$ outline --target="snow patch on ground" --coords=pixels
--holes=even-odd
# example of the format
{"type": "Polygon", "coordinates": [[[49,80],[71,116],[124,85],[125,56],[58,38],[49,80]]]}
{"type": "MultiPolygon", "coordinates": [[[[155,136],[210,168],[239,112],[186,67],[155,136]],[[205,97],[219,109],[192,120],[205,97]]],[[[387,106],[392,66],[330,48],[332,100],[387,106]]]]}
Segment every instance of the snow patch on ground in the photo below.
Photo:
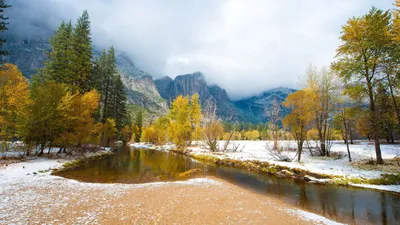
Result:
{"type": "Polygon", "coordinates": [[[395,192],[399,192],[400,194],[400,185],[379,185],[361,184],[351,184],[352,186],[373,189],[385,191],[395,192]]]}
{"type": "MultiPolygon", "coordinates": [[[[354,167],[348,162],[346,145],[340,142],[335,142],[330,152],[342,154],[344,157],[337,159],[325,157],[312,157],[308,151],[304,149],[300,163],[295,161],[296,152],[294,151],[285,151],[284,154],[294,160],[293,162],[283,162],[277,161],[270,155],[266,149],[266,146],[272,147],[272,141],[232,141],[230,145],[238,145],[245,146],[242,152],[229,152],[216,154],[211,152],[203,147],[190,147],[189,149],[195,154],[209,154],[221,158],[228,158],[238,160],[254,160],[265,161],[274,164],[284,166],[291,168],[297,168],[320,174],[354,177],[360,177],[369,179],[374,178],[378,178],[386,172],[380,171],[372,171],[362,170],[354,167]]],[[[375,156],[374,148],[372,144],[367,142],[362,142],[359,144],[350,146],[350,149],[353,162],[356,161],[374,158],[375,156]]],[[[392,159],[400,154],[400,145],[381,145],[383,159],[392,159]]],[[[297,144],[293,141],[282,141],[278,144],[285,149],[295,149],[297,144]]],[[[219,145],[223,147],[224,141],[220,141],[219,145]]]]}
{"type": "Polygon", "coordinates": [[[317,224],[334,225],[342,225],[344,224],[331,220],[330,220],[322,216],[312,213],[297,209],[290,209],[285,211],[289,212],[289,213],[297,215],[303,219],[304,219],[311,222],[316,222],[317,224]]]}

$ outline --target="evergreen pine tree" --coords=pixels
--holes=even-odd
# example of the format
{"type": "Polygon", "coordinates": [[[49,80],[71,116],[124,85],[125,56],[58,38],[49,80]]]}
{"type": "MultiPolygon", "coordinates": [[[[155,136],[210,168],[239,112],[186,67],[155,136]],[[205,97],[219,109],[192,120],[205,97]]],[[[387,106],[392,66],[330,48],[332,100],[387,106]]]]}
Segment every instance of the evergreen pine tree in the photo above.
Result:
{"type": "Polygon", "coordinates": [[[92,47],[90,33],[90,24],[89,15],[86,9],[82,14],[73,30],[71,43],[72,49],[72,64],[71,62],[72,70],[72,81],[73,85],[78,87],[82,91],[88,91],[90,88],[89,82],[91,78],[92,72],[92,47]]]}
{"type": "Polygon", "coordinates": [[[116,122],[116,126],[118,130],[121,130],[125,124],[124,124],[126,116],[126,101],[127,99],[123,83],[119,74],[118,74],[114,76],[113,87],[113,104],[114,108],[113,112],[113,116],[116,122]]]}
{"type": "Polygon", "coordinates": [[[115,75],[117,71],[115,63],[115,51],[112,46],[108,51],[103,50],[99,58],[95,61],[94,66],[92,82],[93,87],[100,92],[101,96],[101,105],[99,115],[99,120],[104,123],[106,120],[106,118],[114,118],[113,114],[114,110],[114,99],[113,99],[115,75]]]}
{"type": "Polygon", "coordinates": [[[44,67],[41,72],[45,79],[54,81],[58,83],[65,83],[72,86],[72,79],[73,81],[71,66],[72,57],[71,44],[72,26],[71,22],[68,23],[62,22],[58,29],[49,41],[51,48],[47,53],[47,59],[44,67]]]}

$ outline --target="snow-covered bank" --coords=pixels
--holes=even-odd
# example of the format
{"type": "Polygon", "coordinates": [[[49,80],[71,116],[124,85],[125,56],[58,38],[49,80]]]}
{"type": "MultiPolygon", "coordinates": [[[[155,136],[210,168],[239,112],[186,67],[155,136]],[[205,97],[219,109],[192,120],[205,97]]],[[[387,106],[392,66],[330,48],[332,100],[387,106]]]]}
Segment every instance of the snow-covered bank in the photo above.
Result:
{"type": "Polygon", "coordinates": [[[337,223],[320,216],[290,207],[282,207],[278,203],[270,202],[268,198],[256,195],[253,200],[262,206],[256,210],[243,210],[242,207],[246,207],[253,202],[247,197],[254,194],[232,186],[222,181],[208,178],[198,178],[185,181],[169,182],[160,182],[140,184],[114,184],[84,183],[51,175],[49,170],[60,168],[65,160],[40,158],[33,160],[11,164],[7,166],[0,167],[0,206],[0,221],[11,224],[44,223],[52,224],[57,223],[75,224],[90,223],[113,223],[104,219],[110,218],[111,214],[120,213],[117,223],[126,223],[138,220],[142,217],[148,222],[155,218],[166,218],[176,214],[185,215],[189,218],[195,216],[190,213],[194,210],[199,210],[199,215],[210,207],[213,214],[206,214],[211,217],[218,214],[213,208],[224,199],[228,199],[226,212],[229,218],[225,217],[225,222],[232,221],[238,223],[240,218],[256,219],[257,214],[262,220],[266,215],[259,210],[279,210],[282,217],[288,214],[299,220],[303,224],[337,224],[337,223]],[[206,200],[203,207],[199,207],[196,202],[185,214],[177,208],[177,212],[170,210],[183,204],[189,204],[188,208],[192,206],[192,202],[203,201],[202,199],[210,199],[206,200]],[[167,199],[169,195],[185,196],[184,200],[180,199],[167,199]],[[162,196],[166,197],[165,201],[161,199],[161,204],[153,204],[153,201],[158,201],[162,196]],[[148,206],[155,210],[154,212],[147,210],[139,210],[148,206]],[[127,220],[128,215],[132,215],[133,211],[140,213],[127,220]],[[234,212],[247,213],[253,213],[245,217],[234,212]],[[219,197],[228,191],[227,196],[219,197]],[[272,204],[267,207],[261,204],[272,204]],[[167,206],[165,211],[165,203],[172,206],[167,206]],[[194,190],[188,192],[188,188],[194,190]],[[171,193],[170,187],[174,188],[171,193]],[[163,212],[167,213],[160,217],[163,212]],[[240,194],[235,197],[235,193],[240,194]],[[115,211],[115,207],[120,210],[115,211]],[[243,204],[248,201],[247,205],[243,204]]]}
{"type": "MultiPolygon", "coordinates": [[[[348,162],[346,145],[340,142],[335,142],[331,149],[331,153],[340,157],[312,157],[306,148],[303,152],[301,162],[286,162],[276,161],[266,149],[266,147],[272,147],[272,142],[268,141],[232,141],[230,145],[242,145],[244,149],[240,152],[222,152],[215,153],[211,152],[203,146],[199,147],[189,147],[190,155],[198,156],[204,155],[227,160],[236,160],[245,161],[249,160],[265,162],[274,165],[282,166],[292,169],[300,169],[315,174],[331,177],[341,178],[341,180],[350,180],[349,184],[352,185],[351,180],[361,180],[379,179],[384,175],[389,174],[398,175],[395,173],[390,173],[380,170],[366,170],[355,167],[354,163],[375,158],[375,153],[373,144],[368,142],[361,142],[358,144],[350,145],[350,150],[353,161],[352,163],[348,162]]],[[[400,145],[391,145],[381,144],[382,156],[384,160],[392,160],[400,155],[400,145]]],[[[278,144],[285,149],[289,150],[282,153],[293,160],[296,156],[296,143],[288,141],[282,141],[278,144]]],[[[400,185],[364,185],[358,184],[359,187],[372,188],[381,190],[399,192],[400,190],[400,185]]],[[[314,179],[313,182],[327,182],[327,179],[314,179]]],[[[221,141],[218,145],[223,146],[225,142],[221,141]]]]}

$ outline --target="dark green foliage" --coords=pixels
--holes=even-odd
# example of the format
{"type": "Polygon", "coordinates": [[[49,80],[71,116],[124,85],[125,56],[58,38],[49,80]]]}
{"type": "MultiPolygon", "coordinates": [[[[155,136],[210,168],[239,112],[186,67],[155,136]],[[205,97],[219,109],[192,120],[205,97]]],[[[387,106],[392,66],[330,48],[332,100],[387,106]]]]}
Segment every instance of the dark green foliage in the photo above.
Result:
{"type": "Polygon", "coordinates": [[[127,112],[126,107],[126,103],[127,99],[123,83],[121,79],[121,75],[117,74],[114,76],[112,94],[113,118],[115,118],[117,129],[119,130],[123,128],[125,124],[124,124],[127,112]]]}
{"type": "MultiPolygon", "coordinates": [[[[0,0],[0,33],[5,32],[3,31],[8,30],[7,25],[9,24],[5,21],[8,20],[9,18],[4,16],[4,9],[11,7],[11,5],[8,5],[6,2],[6,0],[0,0]]],[[[0,37],[0,56],[4,56],[8,55],[8,52],[4,50],[2,50],[2,46],[6,41],[1,35],[0,37]]],[[[2,59],[1,61],[3,61],[2,59]]]]}
{"type": "Polygon", "coordinates": [[[111,118],[115,119],[118,131],[124,126],[126,121],[126,101],[127,99],[123,83],[119,74],[118,74],[115,62],[115,51],[112,46],[108,51],[103,50],[99,58],[94,62],[93,76],[91,80],[91,86],[100,92],[101,96],[101,105],[99,115],[99,119],[101,122],[105,122],[106,118],[111,118]]]}
{"type": "Polygon", "coordinates": [[[74,79],[72,71],[72,57],[74,53],[72,50],[71,35],[72,37],[72,26],[71,22],[68,23],[62,22],[58,29],[49,41],[51,48],[46,54],[47,58],[45,65],[41,72],[41,76],[48,80],[52,80],[59,83],[63,83],[71,85],[74,79]]]}
{"type": "Polygon", "coordinates": [[[66,23],[63,21],[57,30],[49,41],[51,47],[47,54],[47,59],[44,64],[44,66],[40,71],[36,80],[39,83],[50,80],[59,83],[65,83],[71,90],[78,90],[82,92],[90,91],[91,87],[90,82],[93,68],[92,65],[92,47],[90,33],[90,24],[88,12],[84,11],[81,17],[79,18],[74,28],[70,22],[66,23]]]}
{"type": "Polygon", "coordinates": [[[62,121],[62,115],[60,112],[58,107],[63,97],[67,91],[65,85],[56,83],[52,81],[46,82],[36,86],[31,89],[31,96],[32,104],[27,105],[27,109],[29,117],[25,118],[23,122],[22,136],[24,137],[24,143],[29,145],[30,144],[41,145],[41,154],[46,146],[51,146],[63,131],[64,127],[62,121]]]}
{"type": "Polygon", "coordinates": [[[90,88],[89,81],[91,77],[92,73],[92,47],[90,33],[90,22],[88,13],[85,9],[81,16],[78,20],[76,25],[72,33],[71,43],[72,47],[72,74],[73,78],[72,83],[75,86],[79,87],[80,90],[84,91],[88,91],[90,88]]]}

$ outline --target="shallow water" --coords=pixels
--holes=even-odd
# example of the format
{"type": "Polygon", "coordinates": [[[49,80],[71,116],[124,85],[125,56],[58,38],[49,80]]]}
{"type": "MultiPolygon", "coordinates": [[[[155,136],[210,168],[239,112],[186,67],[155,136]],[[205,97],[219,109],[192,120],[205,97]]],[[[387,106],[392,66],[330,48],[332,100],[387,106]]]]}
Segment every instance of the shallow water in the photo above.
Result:
{"type": "Polygon", "coordinates": [[[251,190],[281,199],[297,207],[326,217],[340,222],[352,224],[400,224],[400,194],[382,192],[366,189],[326,185],[311,184],[267,175],[262,175],[244,170],[226,167],[217,167],[194,161],[187,157],[170,153],[151,150],[136,149],[124,147],[112,156],[100,160],[87,163],[79,167],[58,173],[57,175],[85,182],[110,183],[141,183],[159,181],[170,181],[188,179],[186,171],[202,169],[196,176],[214,176],[251,190]]]}

